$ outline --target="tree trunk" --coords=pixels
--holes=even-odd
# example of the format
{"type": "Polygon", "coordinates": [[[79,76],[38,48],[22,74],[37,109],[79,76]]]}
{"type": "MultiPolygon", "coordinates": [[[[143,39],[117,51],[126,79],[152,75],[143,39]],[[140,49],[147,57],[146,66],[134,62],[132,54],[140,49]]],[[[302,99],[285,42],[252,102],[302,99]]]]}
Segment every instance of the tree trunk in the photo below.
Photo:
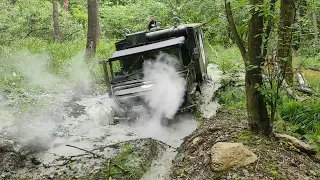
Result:
{"type": "Polygon", "coordinates": [[[292,55],[292,26],[294,22],[295,14],[295,5],[294,0],[281,0],[280,11],[279,37],[278,46],[277,57],[280,62],[280,67],[283,75],[284,74],[285,74],[285,78],[287,82],[291,85],[292,85],[293,81],[293,76],[292,55]],[[287,61],[286,69],[284,69],[285,65],[285,61],[287,61]]]}
{"type": "MultiPolygon", "coordinates": [[[[266,60],[267,59],[268,47],[269,40],[272,29],[274,25],[273,21],[271,16],[270,16],[268,17],[267,18],[267,25],[265,33],[266,34],[265,37],[265,41],[263,47],[263,58],[266,60]]],[[[269,10],[272,12],[276,11],[275,10],[275,5],[277,1],[278,0],[270,0],[270,6],[269,10]]]]}
{"type": "MultiPolygon", "coordinates": [[[[262,44],[263,22],[263,16],[260,16],[261,11],[255,11],[255,8],[251,11],[252,17],[249,24],[248,41],[248,53],[246,50],[242,40],[239,35],[234,22],[232,14],[230,2],[227,3],[225,0],[225,5],[227,18],[230,26],[231,31],[235,39],[236,43],[240,50],[245,64],[246,70],[245,78],[246,94],[246,100],[248,119],[251,130],[258,133],[262,132],[264,134],[268,136],[272,133],[272,130],[266,104],[264,100],[264,97],[261,93],[256,87],[256,85],[260,86],[263,85],[262,76],[262,70],[260,67],[263,62],[264,58],[262,56],[262,44]],[[251,68],[254,66],[256,68],[251,68]]],[[[264,1],[262,0],[250,0],[250,2],[253,6],[264,1]]]]}
{"type": "Polygon", "coordinates": [[[231,32],[234,37],[236,43],[241,53],[243,59],[245,63],[245,65],[247,65],[247,61],[246,63],[247,58],[247,54],[246,49],[244,45],[243,41],[240,36],[238,32],[234,21],[230,2],[226,2],[226,0],[225,1],[225,5],[226,13],[230,28],[231,32]]]}
{"type": "Polygon", "coordinates": [[[98,12],[99,4],[99,0],[88,0],[88,28],[87,37],[86,52],[86,56],[87,58],[91,58],[95,56],[97,43],[99,34],[99,16],[98,12]]]}
{"type": "Polygon", "coordinates": [[[63,7],[66,12],[68,12],[69,11],[68,6],[69,6],[68,1],[69,0],[63,0],[63,7]]]}
{"type": "Polygon", "coordinates": [[[299,50],[301,43],[301,39],[304,39],[305,37],[306,27],[304,27],[303,23],[303,19],[304,19],[307,13],[307,7],[308,5],[307,0],[300,0],[299,5],[299,10],[296,15],[295,22],[299,23],[299,26],[294,29],[294,31],[299,31],[295,33],[295,35],[296,37],[292,39],[297,39],[294,41],[296,41],[293,45],[293,49],[297,51],[298,50],[299,50]]]}
{"type": "Polygon", "coordinates": [[[53,23],[54,33],[54,37],[55,41],[60,41],[60,37],[61,39],[60,34],[59,21],[58,17],[59,19],[58,4],[58,0],[52,0],[53,6],[53,23]]]}
{"type": "Polygon", "coordinates": [[[316,13],[314,9],[312,13],[313,20],[314,32],[315,34],[314,35],[315,45],[318,45],[319,44],[318,40],[319,32],[317,20],[316,13]]]}
{"type": "MultiPolygon", "coordinates": [[[[252,17],[249,23],[248,42],[248,61],[250,65],[255,67],[253,68],[247,68],[246,73],[245,79],[246,91],[246,100],[249,123],[251,129],[256,132],[262,132],[266,135],[270,135],[272,131],[269,116],[268,118],[268,113],[265,101],[264,102],[264,97],[261,93],[256,87],[256,85],[261,86],[263,83],[262,72],[262,68],[260,68],[264,60],[262,56],[262,50],[263,20],[263,16],[260,15],[262,11],[256,11],[255,8],[251,10],[252,17]]],[[[263,2],[263,0],[250,0],[251,5],[255,5],[263,2]]]]}

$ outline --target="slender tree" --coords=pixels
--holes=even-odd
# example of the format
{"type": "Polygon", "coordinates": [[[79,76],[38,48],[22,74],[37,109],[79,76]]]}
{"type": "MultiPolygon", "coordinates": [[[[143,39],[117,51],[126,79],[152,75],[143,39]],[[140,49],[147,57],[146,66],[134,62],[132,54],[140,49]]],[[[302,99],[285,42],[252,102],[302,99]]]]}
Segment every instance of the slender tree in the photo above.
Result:
{"type": "Polygon", "coordinates": [[[59,19],[58,4],[58,0],[52,0],[53,8],[53,23],[54,33],[54,37],[55,41],[60,41],[61,36],[60,35],[59,21],[58,17],[59,19]]]}
{"type": "MultiPolygon", "coordinates": [[[[318,45],[319,45],[318,38],[319,40],[319,30],[317,21],[317,17],[316,12],[313,8],[312,12],[312,16],[314,29],[314,36],[315,44],[318,45]]],[[[314,0],[313,1],[314,3],[314,0]]]]}
{"type": "Polygon", "coordinates": [[[277,57],[280,63],[279,62],[280,66],[282,72],[286,71],[285,73],[281,73],[281,74],[285,74],[285,78],[288,83],[291,84],[293,83],[293,76],[292,55],[292,26],[294,22],[296,9],[295,4],[295,0],[281,0],[280,9],[280,14],[279,33],[279,37],[278,46],[277,57]],[[286,69],[285,67],[286,64],[286,69]]]}
{"type": "MultiPolygon", "coordinates": [[[[264,100],[264,97],[261,93],[257,88],[257,86],[262,86],[263,83],[261,66],[264,60],[262,53],[262,45],[263,23],[263,18],[262,14],[260,10],[256,8],[252,8],[251,13],[252,17],[249,22],[248,43],[248,49],[245,48],[243,41],[240,37],[234,22],[231,8],[231,4],[225,0],[225,5],[227,18],[230,26],[231,31],[235,39],[236,44],[239,48],[245,64],[246,70],[245,76],[246,98],[247,111],[248,117],[249,125],[252,131],[259,133],[261,132],[266,135],[270,135],[272,132],[271,126],[266,104],[264,100]]],[[[254,6],[260,3],[263,3],[263,0],[250,0],[250,4],[254,6]]]]}
{"type": "Polygon", "coordinates": [[[63,7],[66,12],[68,12],[69,11],[68,6],[69,6],[68,1],[69,0],[63,0],[63,7]]]}
{"type": "Polygon", "coordinates": [[[99,16],[98,12],[99,4],[99,0],[88,0],[88,30],[87,34],[86,53],[86,57],[91,58],[95,56],[97,43],[99,35],[99,16]]]}

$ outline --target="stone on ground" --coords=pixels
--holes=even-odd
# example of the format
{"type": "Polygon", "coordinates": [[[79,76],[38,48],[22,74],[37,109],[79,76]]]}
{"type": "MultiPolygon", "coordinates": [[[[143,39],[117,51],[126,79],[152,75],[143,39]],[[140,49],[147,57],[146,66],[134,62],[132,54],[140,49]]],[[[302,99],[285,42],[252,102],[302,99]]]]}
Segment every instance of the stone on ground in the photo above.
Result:
{"type": "Polygon", "coordinates": [[[217,142],[211,149],[211,153],[212,169],[215,171],[224,171],[229,169],[234,168],[242,167],[255,162],[257,160],[257,156],[251,151],[247,148],[241,143],[217,142]]]}

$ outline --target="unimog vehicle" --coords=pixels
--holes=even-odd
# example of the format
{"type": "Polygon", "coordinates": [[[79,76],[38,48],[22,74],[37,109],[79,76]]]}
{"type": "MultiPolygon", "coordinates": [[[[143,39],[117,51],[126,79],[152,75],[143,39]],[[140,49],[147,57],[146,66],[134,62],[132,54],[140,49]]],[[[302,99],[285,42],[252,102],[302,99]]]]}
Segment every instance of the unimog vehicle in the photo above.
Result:
{"type": "Polygon", "coordinates": [[[207,60],[204,47],[204,38],[202,30],[202,24],[185,24],[166,29],[158,30],[150,32],[140,32],[126,35],[126,38],[116,43],[116,51],[111,58],[100,61],[104,69],[106,82],[108,87],[109,94],[115,102],[116,106],[113,111],[113,121],[136,119],[143,115],[149,116],[151,112],[148,111],[148,106],[143,97],[147,93],[153,88],[153,81],[144,82],[143,63],[146,60],[155,59],[160,52],[166,53],[175,56],[181,64],[177,67],[177,71],[185,78],[186,84],[186,90],[183,103],[179,109],[181,111],[195,108],[197,104],[196,99],[201,92],[201,85],[207,76],[207,60]]]}

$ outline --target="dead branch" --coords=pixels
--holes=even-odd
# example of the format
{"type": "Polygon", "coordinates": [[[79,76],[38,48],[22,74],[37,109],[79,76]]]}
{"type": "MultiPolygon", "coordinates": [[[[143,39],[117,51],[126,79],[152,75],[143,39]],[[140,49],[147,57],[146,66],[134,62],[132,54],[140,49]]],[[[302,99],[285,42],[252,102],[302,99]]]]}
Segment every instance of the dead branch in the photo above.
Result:
{"type": "Polygon", "coordinates": [[[301,75],[305,83],[305,86],[308,87],[309,87],[309,85],[307,80],[304,74],[302,72],[301,75]]]}
{"type": "Polygon", "coordinates": [[[300,72],[296,72],[297,79],[300,87],[306,87],[306,85],[301,73],[300,72]]]}
{"type": "Polygon", "coordinates": [[[298,87],[294,88],[298,91],[299,91],[310,96],[314,94],[312,90],[310,88],[304,87],[298,87]]]}
{"type": "Polygon", "coordinates": [[[317,151],[310,148],[309,144],[303,142],[294,137],[290,136],[286,134],[280,134],[274,133],[275,137],[281,140],[287,141],[289,142],[302,152],[308,155],[313,155],[317,154],[317,151]]]}
{"type": "Polygon", "coordinates": [[[303,101],[304,99],[299,96],[295,94],[294,93],[293,91],[289,86],[285,80],[283,80],[282,85],[285,89],[288,95],[292,97],[294,99],[298,101],[303,101]]]}
{"type": "Polygon", "coordinates": [[[308,89],[308,84],[306,79],[302,73],[298,71],[296,73],[298,84],[299,82],[299,87],[295,88],[295,89],[308,95],[313,95],[313,91],[309,88],[308,89]]]}
{"type": "Polygon", "coordinates": [[[88,155],[92,155],[90,154],[85,153],[87,154],[82,154],[70,156],[60,156],[56,154],[54,154],[52,155],[59,156],[59,158],[53,161],[64,161],[62,160],[66,161],[61,164],[57,164],[49,165],[43,164],[43,165],[45,168],[54,167],[64,166],[71,162],[77,161],[72,159],[74,158],[88,155]]]}
{"type": "Polygon", "coordinates": [[[124,141],[123,141],[116,143],[104,146],[99,147],[92,150],[92,151],[99,150],[101,151],[107,148],[116,148],[120,146],[120,144],[127,143],[138,140],[151,140],[155,141],[159,144],[169,147],[173,149],[177,149],[177,148],[170,145],[166,143],[159,140],[158,140],[151,138],[137,138],[139,139],[135,139],[124,141]]]}
{"type": "Polygon", "coordinates": [[[259,162],[261,157],[260,158],[260,154],[259,153],[257,160],[257,162],[255,166],[255,173],[258,167],[259,162]]]}
{"type": "Polygon", "coordinates": [[[80,148],[72,145],[66,145],[66,146],[81,150],[91,154],[97,157],[104,157],[91,151],[80,148]]]}
{"type": "Polygon", "coordinates": [[[320,70],[316,68],[307,68],[313,71],[315,71],[320,72],[320,70]]]}

